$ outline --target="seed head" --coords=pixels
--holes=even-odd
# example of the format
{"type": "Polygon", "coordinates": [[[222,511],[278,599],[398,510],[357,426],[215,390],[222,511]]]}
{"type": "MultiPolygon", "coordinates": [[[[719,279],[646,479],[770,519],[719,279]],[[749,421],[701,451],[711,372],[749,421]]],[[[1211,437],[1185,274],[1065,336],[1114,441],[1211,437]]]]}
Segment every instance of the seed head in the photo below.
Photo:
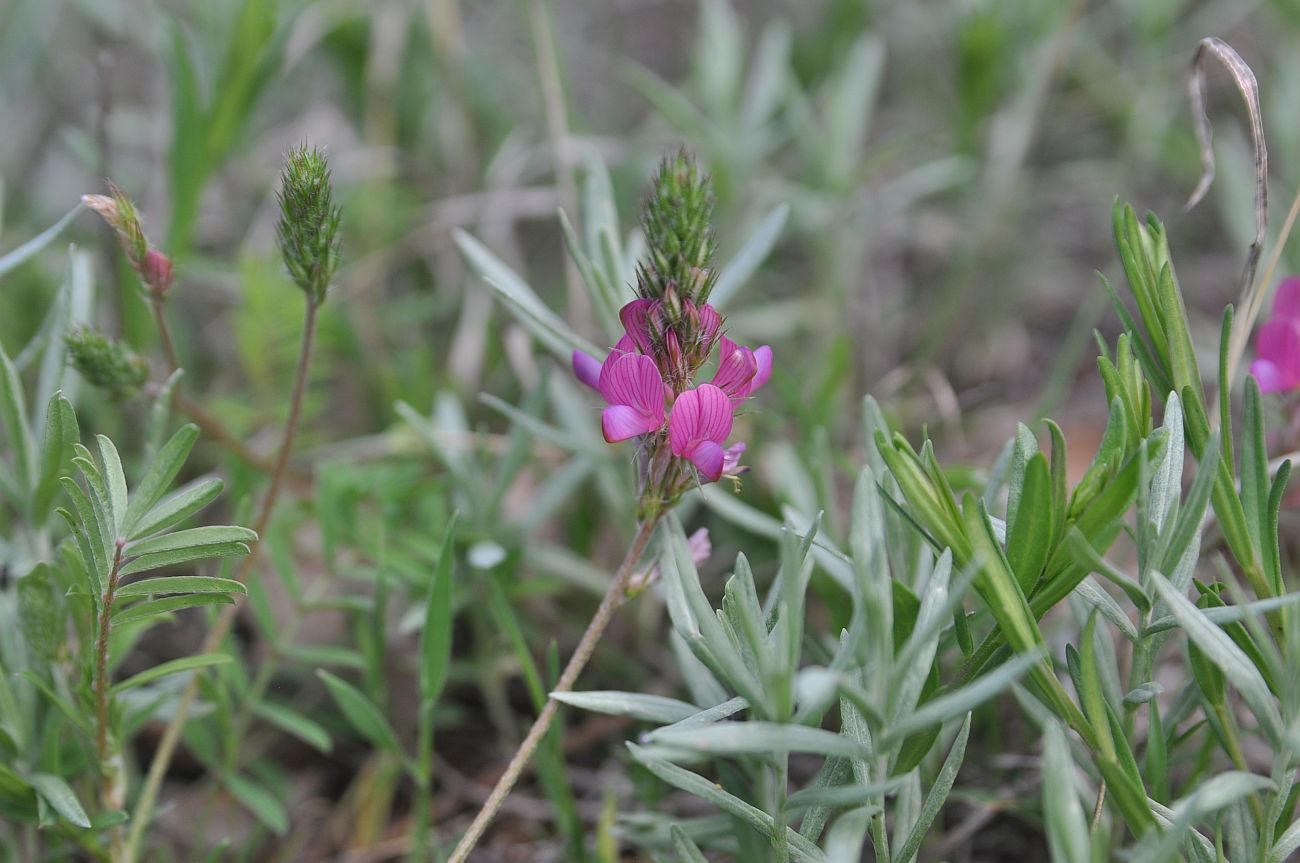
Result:
{"type": "Polygon", "coordinates": [[[124,401],[132,397],[147,380],[149,371],[147,363],[128,348],[93,328],[82,328],[65,335],[65,341],[70,361],[79,374],[88,382],[107,391],[113,398],[124,401]]]}
{"type": "Polygon", "coordinates": [[[340,241],[338,231],[342,211],[334,204],[330,170],[322,151],[304,145],[288,154],[281,178],[279,197],[281,215],[277,225],[277,238],[281,254],[291,277],[314,304],[322,302],[338,266],[340,241]]]}

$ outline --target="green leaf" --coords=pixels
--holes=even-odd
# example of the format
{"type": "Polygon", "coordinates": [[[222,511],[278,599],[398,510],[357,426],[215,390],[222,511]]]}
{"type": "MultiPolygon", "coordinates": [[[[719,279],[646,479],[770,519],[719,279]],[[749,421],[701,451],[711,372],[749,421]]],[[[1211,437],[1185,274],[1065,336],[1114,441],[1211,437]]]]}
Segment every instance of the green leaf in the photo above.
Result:
{"type": "Polygon", "coordinates": [[[116,695],[134,688],[148,684],[165,677],[184,672],[231,663],[232,658],[225,654],[208,654],[180,658],[154,666],[112,686],[111,693],[116,695]]]}
{"type": "Polygon", "coordinates": [[[236,800],[265,826],[277,835],[283,836],[288,832],[289,824],[287,812],[278,799],[269,791],[246,777],[235,774],[227,774],[222,777],[222,783],[236,800]]]}
{"type": "Polygon", "coordinates": [[[177,576],[145,579],[119,586],[114,594],[120,598],[149,595],[205,593],[247,594],[247,587],[237,580],[225,578],[201,576],[177,576]]]}
{"type": "Polygon", "coordinates": [[[73,726],[77,728],[87,735],[91,735],[92,729],[86,716],[58,694],[47,682],[31,671],[22,671],[17,675],[32,684],[39,691],[69,719],[73,726]]]}
{"type": "Polygon", "coordinates": [[[922,842],[947,799],[963,762],[971,724],[971,717],[968,712],[963,722],[961,729],[927,795],[920,814],[905,842],[893,856],[893,863],[909,863],[919,850],[922,842]]]}
{"type": "Polygon", "coordinates": [[[0,345],[0,427],[4,430],[13,458],[13,471],[19,491],[25,495],[33,489],[33,478],[37,470],[36,459],[21,381],[13,364],[4,349],[0,345]]]}
{"type": "Polygon", "coordinates": [[[50,400],[47,409],[39,476],[34,493],[32,507],[33,520],[38,523],[42,522],[48,513],[60,486],[60,479],[70,471],[75,444],[80,440],[80,432],[72,404],[58,391],[50,400]]]}
{"type": "Polygon", "coordinates": [[[109,508],[112,518],[112,534],[114,539],[124,536],[123,525],[127,507],[127,486],[121,461],[118,452],[110,439],[103,435],[95,435],[100,455],[109,508]]]}
{"type": "Polygon", "coordinates": [[[126,511],[123,527],[124,536],[137,536],[136,528],[142,518],[163,496],[183,466],[199,435],[198,426],[188,423],[177,431],[159,451],[150,464],[148,469],[135,490],[126,511]]]}
{"type": "Polygon", "coordinates": [[[1024,595],[1029,596],[1035,587],[1054,545],[1053,533],[1056,517],[1053,507],[1053,493],[1051,476],[1047,460],[1040,451],[1026,461],[1023,486],[1014,519],[1009,525],[1006,549],[1008,561],[1024,595]]]}
{"type": "Polygon", "coordinates": [[[683,721],[700,713],[699,707],[676,699],[661,696],[619,691],[585,691],[581,692],[552,692],[549,697],[564,704],[586,710],[604,714],[630,717],[637,720],[667,725],[683,721]]]}
{"type": "Polygon", "coordinates": [[[90,827],[91,823],[75,794],[63,778],[50,774],[36,773],[29,778],[29,782],[41,797],[60,815],[76,827],[86,829],[90,827]]]}
{"type": "Polygon", "coordinates": [[[250,551],[249,546],[241,542],[227,543],[183,548],[139,556],[123,566],[119,572],[123,576],[142,572],[146,572],[197,560],[203,560],[222,557],[247,555],[250,551]]]}
{"type": "Polygon", "coordinates": [[[674,850],[677,855],[679,863],[708,863],[707,859],[698,847],[677,824],[671,824],[670,833],[674,850]]]}
{"type": "Polygon", "coordinates": [[[124,550],[125,555],[132,558],[141,556],[181,550],[197,549],[207,547],[256,542],[257,534],[248,528],[236,526],[205,526],[177,531],[162,536],[138,540],[128,543],[124,550]]]}
{"type": "Polygon", "coordinates": [[[446,527],[438,559],[429,588],[420,647],[421,663],[420,692],[422,701],[427,704],[436,701],[443,687],[451,657],[453,620],[453,568],[455,549],[454,542],[457,517],[453,514],[446,527]]]}
{"type": "Polygon", "coordinates": [[[379,708],[362,692],[351,684],[324,669],[317,669],[316,674],[325,684],[331,695],[349,723],[360,735],[379,748],[400,755],[402,749],[395,732],[379,708]]]}
{"type": "Polygon", "coordinates": [[[204,508],[220,494],[224,485],[221,479],[213,478],[204,478],[195,481],[177,490],[160,501],[138,519],[133,530],[129,532],[128,537],[133,540],[149,536],[181,522],[204,508]]]}
{"type": "Polygon", "coordinates": [[[114,626],[118,626],[136,622],[188,608],[222,604],[233,604],[234,600],[228,594],[191,594],[142,602],[114,612],[111,619],[114,626]]]}
{"type": "Polygon", "coordinates": [[[327,730],[316,722],[287,707],[260,699],[253,707],[253,712],[272,725],[299,739],[321,752],[328,754],[332,749],[332,740],[327,730]]]}

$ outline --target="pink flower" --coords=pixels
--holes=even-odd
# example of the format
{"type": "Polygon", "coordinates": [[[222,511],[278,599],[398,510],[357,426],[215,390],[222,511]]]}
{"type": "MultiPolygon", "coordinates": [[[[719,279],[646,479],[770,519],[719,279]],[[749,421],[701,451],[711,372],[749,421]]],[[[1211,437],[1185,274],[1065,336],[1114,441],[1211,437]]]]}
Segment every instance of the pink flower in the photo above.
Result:
{"type": "Polygon", "coordinates": [[[697,388],[681,393],[674,402],[669,419],[669,444],[674,455],[689,459],[709,481],[717,481],[723,474],[725,455],[722,445],[731,431],[733,422],[733,411],[728,395],[714,384],[702,384],[697,388]]]}
{"type": "Polygon", "coordinates": [[[1272,317],[1261,326],[1256,339],[1257,359],[1252,362],[1250,370],[1264,393],[1283,392],[1300,389],[1300,277],[1291,277],[1282,281],[1278,288],[1274,303],[1272,317]]]}
{"type": "Polygon", "coordinates": [[[731,400],[734,405],[738,405],[770,379],[772,368],[772,351],[767,345],[754,350],[738,345],[724,335],[720,341],[720,356],[718,368],[711,383],[723,390],[731,400]]]}
{"type": "Polygon", "coordinates": [[[609,406],[602,412],[602,431],[607,442],[616,442],[659,431],[663,426],[665,415],[663,380],[653,360],[644,355],[611,352],[600,369],[596,387],[609,406]]]}

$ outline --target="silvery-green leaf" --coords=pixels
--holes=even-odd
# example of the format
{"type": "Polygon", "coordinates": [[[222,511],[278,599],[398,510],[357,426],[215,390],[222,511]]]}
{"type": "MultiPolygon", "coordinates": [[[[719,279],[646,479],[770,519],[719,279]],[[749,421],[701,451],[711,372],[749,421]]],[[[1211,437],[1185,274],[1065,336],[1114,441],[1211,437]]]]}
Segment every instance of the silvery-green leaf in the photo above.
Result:
{"type": "Polygon", "coordinates": [[[1008,687],[1041,659],[1036,653],[1026,653],[1015,656],[1002,665],[960,688],[930,700],[915,711],[887,729],[881,742],[882,746],[904,739],[909,734],[964,714],[1008,687]]]}
{"type": "Polygon", "coordinates": [[[82,209],[82,204],[78,203],[55,223],[40,234],[9,252],[0,256],[0,277],[23,263],[55,239],[62,231],[82,209]]]}
{"type": "Polygon", "coordinates": [[[661,729],[648,733],[645,738],[646,743],[716,755],[768,755],[795,752],[807,752],[829,757],[868,757],[869,751],[847,736],[822,729],[798,725],[763,722],[719,722],[693,728],[667,730],[661,729]]]}
{"type": "Polygon", "coordinates": [[[1042,771],[1044,820],[1052,859],[1058,863],[1088,863],[1091,859],[1091,841],[1083,809],[1076,791],[1074,778],[1075,768],[1064,731],[1059,723],[1053,720],[1045,724],[1042,771]]]}
{"type": "Polygon", "coordinates": [[[607,691],[584,691],[580,692],[552,692],[550,697],[559,702],[582,709],[605,714],[630,717],[638,720],[664,724],[676,723],[698,714],[701,708],[673,698],[629,692],[607,691]]]}
{"type": "Polygon", "coordinates": [[[1274,745],[1281,745],[1284,735],[1284,725],[1277,703],[1259,671],[1244,652],[1198,608],[1160,574],[1154,571],[1149,575],[1157,593],[1169,608],[1173,616],[1200,650],[1221,669],[1250,706],[1265,734],[1274,745]]]}
{"type": "Polygon", "coordinates": [[[454,233],[455,241],[472,266],[492,288],[522,324],[561,359],[567,361],[572,351],[579,350],[595,356],[604,354],[601,350],[577,334],[557,315],[545,305],[532,289],[519,275],[476,239],[461,230],[454,233]]]}
{"type": "MultiPolygon", "coordinates": [[[[775,826],[772,816],[722,789],[720,785],[682,767],[650,756],[641,747],[628,743],[628,747],[634,758],[663,781],[716,806],[746,823],[762,835],[770,838],[775,826]]],[[[825,863],[825,855],[814,845],[801,835],[787,827],[787,840],[794,859],[814,863],[825,863]]]]}
{"type": "Polygon", "coordinates": [[[919,850],[922,842],[947,799],[963,761],[970,730],[971,717],[968,712],[963,722],[962,727],[928,793],[917,820],[904,843],[893,856],[893,863],[909,863],[919,850]]]}
{"type": "Polygon", "coordinates": [[[43,773],[35,773],[29,779],[30,784],[45,801],[60,815],[76,827],[87,829],[92,825],[71,787],[59,776],[43,773]]]}

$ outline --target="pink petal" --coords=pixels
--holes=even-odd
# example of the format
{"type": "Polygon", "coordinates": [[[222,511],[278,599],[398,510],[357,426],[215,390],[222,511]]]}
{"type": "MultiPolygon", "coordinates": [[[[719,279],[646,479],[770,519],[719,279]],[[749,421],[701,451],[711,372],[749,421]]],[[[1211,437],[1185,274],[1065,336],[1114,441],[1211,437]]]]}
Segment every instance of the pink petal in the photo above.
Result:
{"type": "Polygon", "coordinates": [[[664,407],[663,382],[657,367],[652,359],[640,354],[611,354],[601,368],[597,388],[610,406],[624,405],[633,408],[657,429],[662,425],[665,411],[664,407]]]}
{"type": "Polygon", "coordinates": [[[1300,319],[1280,318],[1274,317],[1260,327],[1256,340],[1256,353],[1259,360],[1267,361],[1276,367],[1278,374],[1275,382],[1280,390],[1289,390],[1300,386],[1300,319]]]}
{"type": "Polygon", "coordinates": [[[702,441],[694,447],[689,456],[690,460],[707,479],[716,482],[722,475],[725,458],[723,449],[719,444],[712,441],[702,441]]]}
{"type": "Polygon", "coordinates": [[[753,350],[754,357],[757,363],[757,370],[749,385],[749,394],[753,393],[767,383],[771,376],[773,367],[773,355],[772,350],[769,346],[765,345],[753,350]]]}
{"type": "Polygon", "coordinates": [[[620,319],[626,329],[627,335],[643,354],[649,354],[652,349],[649,316],[655,305],[654,301],[647,299],[639,298],[628,303],[619,311],[620,319]]]}
{"type": "Polygon", "coordinates": [[[748,349],[739,346],[724,335],[720,341],[719,366],[711,382],[715,386],[721,389],[734,401],[744,400],[750,389],[750,383],[758,368],[753,352],[748,349]]]}
{"type": "Polygon", "coordinates": [[[574,351],[572,355],[572,366],[575,377],[584,384],[594,389],[598,388],[598,381],[602,366],[601,362],[583,351],[574,351]]]}
{"type": "Polygon", "coordinates": [[[1300,318],[1300,276],[1294,276],[1284,279],[1278,286],[1274,300],[1272,313],[1274,317],[1289,318],[1300,318]]]}
{"type": "Polygon", "coordinates": [[[722,324],[722,317],[719,312],[707,303],[699,308],[700,329],[705,344],[711,344],[722,324]]]}
{"type": "Polygon", "coordinates": [[[612,349],[615,352],[624,354],[637,352],[637,348],[635,343],[631,337],[625,333],[618,341],[612,349]]]}
{"type": "Polygon", "coordinates": [[[738,442],[724,449],[724,462],[723,471],[724,475],[733,476],[740,474],[740,459],[746,450],[746,444],[742,442],[738,442]]]}
{"type": "Polygon", "coordinates": [[[1285,391],[1287,388],[1284,384],[1282,373],[1274,363],[1268,360],[1258,359],[1251,363],[1250,374],[1256,379],[1262,393],[1272,393],[1285,391]]]}
{"type": "Polygon", "coordinates": [[[657,422],[629,405],[615,405],[606,408],[602,413],[601,421],[604,438],[608,443],[614,443],[656,431],[662,424],[661,420],[657,422]]]}
{"type": "Polygon", "coordinates": [[[732,407],[727,395],[719,388],[711,384],[702,384],[695,389],[687,391],[678,396],[673,405],[669,418],[669,441],[672,452],[678,456],[692,457],[698,444],[707,441],[719,444],[730,434],[733,420],[732,407]]]}
{"type": "Polygon", "coordinates": [[[709,531],[706,527],[701,527],[691,534],[688,540],[688,547],[693,561],[697,565],[706,561],[711,554],[712,549],[709,531]]]}

